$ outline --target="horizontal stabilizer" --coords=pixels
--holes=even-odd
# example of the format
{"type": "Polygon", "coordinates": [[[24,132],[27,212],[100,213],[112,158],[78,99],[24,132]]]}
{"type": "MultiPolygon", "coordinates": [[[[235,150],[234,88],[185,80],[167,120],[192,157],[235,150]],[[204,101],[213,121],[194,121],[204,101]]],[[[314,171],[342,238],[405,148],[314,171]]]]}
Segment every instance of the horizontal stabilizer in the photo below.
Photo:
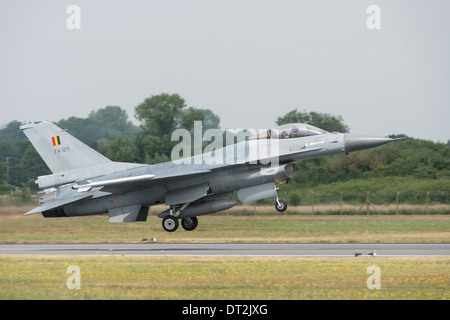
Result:
{"type": "Polygon", "coordinates": [[[25,213],[24,216],[31,215],[37,213],[44,212],[64,205],[78,201],[88,198],[92,197],[92,194],[79,194],[74,196],[59,200],[51,201],[53,202],[48,202],[25,213]]]}

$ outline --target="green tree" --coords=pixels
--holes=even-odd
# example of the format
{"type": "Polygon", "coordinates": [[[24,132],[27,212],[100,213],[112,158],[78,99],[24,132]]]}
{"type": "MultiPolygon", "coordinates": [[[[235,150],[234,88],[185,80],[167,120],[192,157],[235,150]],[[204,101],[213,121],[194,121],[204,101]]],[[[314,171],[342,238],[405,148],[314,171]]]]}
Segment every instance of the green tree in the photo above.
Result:
{"type": "Polygon", "coordinates": [[[11,139],[9,140],[15,141],[19,141],[25,138],[25,136],[20,129],[20,126],[23,124],[15,119],[7,124],[5,128],[1,129],[0,130],[0,140],[11,139]]]}
{"type": "Polygon", "coordinates": [[[296,109],[289,112],[283,116],[277,118],[276,124],[281,125],[289,123],[306,123],[317,127],[330,132],[339,132],[344,133],[349,132],[348,126],[344,124],[342,116],[336,116],[329,114],[325,113],[313,112],[305,112],[307,111],[300,112],[296,109]]]}
{"type": "Polygon", "coordinates": [[[161,94],[152,96],[146,99],[139,105],[135,108],[136,118],[142,122],[141,127],[146,134],[158,136],[164,136],[169,134],[178,127],[180,113],[182,109],[186,107],[185,100],[177,94],[171,94],[163,93],[161,94]]]}
{"type": "Polygon", "coordinates": [[[169,161],[172,149],[180,141],[171,141],[172,132],[176,129],[183,128],[193,133],[194,121],[202,121],[204,130],[208,129],[212,126],[218,126],[220,122],[219,117],[209,110],[203,110],[192,107],[188,107],[184,99],[177,94],[171,94],[163,93],[161,94],[152,96],[139,105],[135,108],[136,118],[141,121],[141,131],[136,138],[136,145],[139,152],[139,161],[153,164],[165,161],[169,161]]]}
{"type": "Polygon", "coordinates": [[[17,186],[27,186],[37,190],[37,186],[34,182],[38,176],[50,174],[51,172],[45,163],[35,149],[30,143],[24,152],[23,156],[18,164],[13,166],[11,172],[11,184],[17,186]]]}
{"type": "Polygon", "coordinates": [[[99,140],[101,140],[100,129],[97,124],[94,120],[89,118],[70,117],[67,119],[62,119],[56,123],[60,128],[64,129],[69,133],[86,144],[95,149],[97,148],[99,140]]]}
{"type": "Polygon", "coordinates": [[[108,141],[116,139],[119,135],[128,137],[132,139],[138,130],[128,119],[126,111],[117,106],[108,106],[91,112],[87,118],[71,117],[65,120],[63,119],[56,123],[58,126],[66,130],[80,140],[95,149],[97,149],[99,145],[108,141]]]}
{"type": "Polygon", "coordinates": [[[139,105],[135,108],[136,118],[141,121],[141,131],[136,138],[136,144],[138,148],[140,161],[152,164],[165,159],[163,155],[169,158],[171,149],[175,145],[171,140],[171,134],[179,125],[181,110],[186,107],[185,101],[177,94],[171,94],[164,93],[152,96],[146,99],[139,105]]]}
{"type": "Polygon", "coordinates": [[[138,151],[134,141],[128,138],[119,136],[114,140],[110,140],[104,144],[100,144],[98,151],[108,158],[114,161],[123,162],[137,162],[138,158],[138,151]]]}
{"type": "MultiPolygon", "coordinates": [[[[9,171],[9,184],[16,186],[20,186],[22,182],[26,181],[28,178],[28,176],[23,176],[20,164],[25,154],[25,150],[31,147],[31,143],[25,139],[18,141],[13,141],[9,139],[0,140],[0,161],[3,165],[0,166],[1,169],[0,174],[0,184],[7,184],[7,173],[6,175],[7,168],[5,167],[8,166],[9,171]],[[9,158],[8,165],[6,164],[6,160],[7,156],[9,158]]],[[[38,160],[41,162],[43,160],[38,160]]]]}
{"type": "Polygon", "coordinates": [[[180,115],[178,120],[179,126],[189,131],[193,131],[193,125],[195,121],[200,121],[202,122],[203,130],[205,130],[204,124],[205,122],[205,115],[203,111],[199,109],[196,109],[192,107],[188,107],[190,108],[185,109],[180,112],[180,115]]]}
{"type": "Polygon", "coordinates": [[[6,157],[11,157],[16,159],[20,159],[22,155],[22,151],[18,144],[15,142],[9,139],[4,139],[6,140],[0,140],[0,160],[4,161],[6,157]]]}
{"type": "Polygon", "coordinates": [[[120,135],[128,137],[133,138],[136,133],[136,129],[132,123],[128,119],[127,112],[118,106],[107,106],[107,107],[99,109],[90,113],[88,118],[93,120],[96,123],[100,125],[99,128],[103,134],[104,138],[110,139],[114,139],[120,135]]]}
{"type": "Polygon", "coordinates": [[[204,118],[203,126],[203,130],[214,129],[220,129],[220,118],[210,110],[208,109],[198,109],[203,112],[204,118]]]}

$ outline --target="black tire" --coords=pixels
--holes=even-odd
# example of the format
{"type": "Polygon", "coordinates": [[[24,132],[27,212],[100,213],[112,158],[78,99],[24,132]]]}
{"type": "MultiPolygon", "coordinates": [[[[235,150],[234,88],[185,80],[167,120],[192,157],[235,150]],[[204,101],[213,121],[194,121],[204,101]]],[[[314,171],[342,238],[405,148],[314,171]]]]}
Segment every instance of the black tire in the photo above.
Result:
{"type": "Polygon", "coordinates": [[[283,200],[278,200],[275,204],[275,209],[279,212],[284,212],[287,208],[287,202],[283,200]]]}
{"type": "Polygon", "coordinates": [[[187,231],[193,231],[198,225],[198,219],[195,217],[189,217],[181,220],[181,224],[184,230],[185,229],[187,231]]]}
{"type": "Polygon", "coordinates": [[[177,230],[179,225],[178,219],[174,217],[169,215],[164,218],[162,222],[162,225],[165,231],[169,232],[173,232],[177,230]]]}

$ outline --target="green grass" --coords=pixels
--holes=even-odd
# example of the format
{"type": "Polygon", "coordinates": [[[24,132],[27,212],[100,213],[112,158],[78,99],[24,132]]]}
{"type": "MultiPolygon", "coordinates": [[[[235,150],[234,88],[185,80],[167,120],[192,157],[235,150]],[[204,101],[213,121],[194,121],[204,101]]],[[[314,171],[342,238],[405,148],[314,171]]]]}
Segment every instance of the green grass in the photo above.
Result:
{"type": "MultiPolygon", "coordinates": [[[[449,299],[450,274],[449,269],[450,257],[388,257],[328,258],[282,257],[163,257],[28,256],[4,255],[0,258],[0,299],[445,299],[449,299]],[[66,285],[69,265],[78,265],[81,271],[81,290],[69,290],[66,285]],[[366,283],[368,276],[367,269],[372,264],[381,268],[381,289],[368,290],[366,283]]],[[[394,215],[326,216],[269,214],[244,216],[233,210],[230,215],[201,216],[199,226],[193,233],[181,229],[173,233],[162,231],[161,219],[155,217],[153,212],[146,223],[109,223],[107,216],[71,218],[46,219],[38,215],[22,217],[27,208],[3,207],[0,211],[0,243],[78,242],[140,242],[144,238],[156,237],[158,242],[399,242],[450,242],[450,217],[446,215],[398,216],[394,215]]],[[[255,207],[255,213],[263,213],[267,208],[255,207]]]]}
{"type": "Polygon", "coordinates": [[[270,299],[442,299],[449,300],[450,296],[449,290],[450,282],[449,266],[450,257],[356,258],[257,257],[91,257],[69,256],[64,257],[12,256],[0,256],[0,299],[270,299]],[[70,290],[66,284],[68,278],[67,269],[69,265],[77,265],[80,269],[81,288],[70,290]],[[372,265],[379,266],[381,273],[381,289],[367,289],[367,280],[370,275],[366,269],[372,265]]]}
{"type": "Polygon", "coordinates": [[[108,216],[99,216],[68,218],[44,218],[39,215],[24,217],[15,213],[2,213],[0,217],[0,242],[5,243],[73,242],[140,242],[144,238],[150,239],[154,237],[161,242],[187,242],[191,241],[212,242],[450,242],[450,216],[444,215],[398,216],[394,215],[344,216],[335,215],[325,216],[292,216],[275,214],[258,216],[214,215],[199,217],[199,226],[195,231],[187,232],[180,227],[176,232],[168,233],[162,229],[161,220],[152,214],[147,222],[125,223],[108,223],[108,216]]]}

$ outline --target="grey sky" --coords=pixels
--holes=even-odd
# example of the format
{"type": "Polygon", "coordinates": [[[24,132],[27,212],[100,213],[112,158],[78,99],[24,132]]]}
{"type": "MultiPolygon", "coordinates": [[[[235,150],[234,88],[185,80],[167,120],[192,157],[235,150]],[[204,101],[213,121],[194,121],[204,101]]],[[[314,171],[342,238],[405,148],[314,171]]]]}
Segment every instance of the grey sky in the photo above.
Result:
{"type": "Polygon", "coordinates": [[[190,106],[210,109],[220,116],[222,128],[272,128],[276,119],[295,108],[341,115],[353,133],[363,133],[383,136],[394,133],[405,133],[413,137],[445,142],[450,138],[450,32],[450,1],[400,1],[322,0],[316,1],[208,0],[162,1],[58,0],[38,1],[28,0],[16,1],[0,0],[0,125],[12,121],[57,120],[71,116],[86,117],[90,111],[110,105],[118,105],[127,110],[130,118],[134,118],[134,108],[146,98],[163,92],[180,94],[190,106]],[[373,3],[381,8],[381,30],[368,30],[366,8],[373,3]],[[66,25],[68,6],[75,4],[81,8],[81,30],[69,30],[66,25]]]}

